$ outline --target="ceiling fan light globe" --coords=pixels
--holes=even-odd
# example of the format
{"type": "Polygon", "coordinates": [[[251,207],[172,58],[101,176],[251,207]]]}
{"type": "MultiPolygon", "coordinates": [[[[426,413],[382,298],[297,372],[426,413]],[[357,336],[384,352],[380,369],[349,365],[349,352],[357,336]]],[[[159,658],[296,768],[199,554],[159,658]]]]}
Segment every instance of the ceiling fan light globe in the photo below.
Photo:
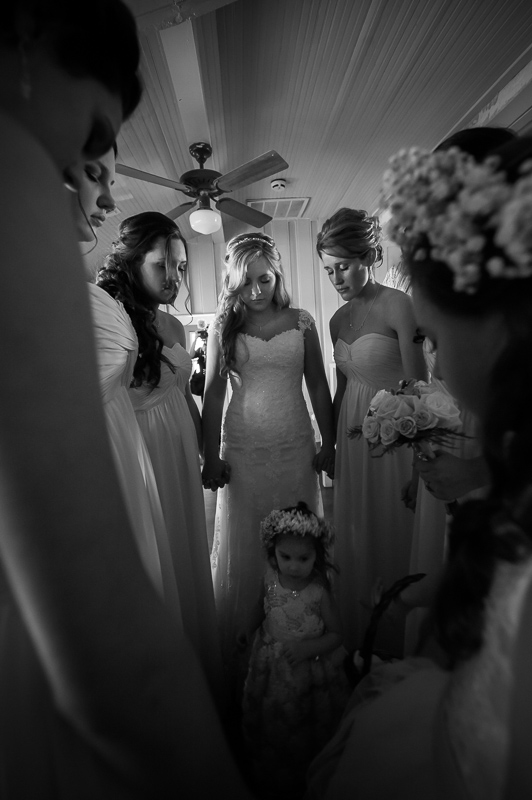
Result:
{"type": "Polygon", "coordinates": [[[191,213],[189,220],[191,227],[197,232],[206,235],[216,232],[221,228],[222,222],[220,214],[210,209],[203,209],[201,208],[191,213]]]}

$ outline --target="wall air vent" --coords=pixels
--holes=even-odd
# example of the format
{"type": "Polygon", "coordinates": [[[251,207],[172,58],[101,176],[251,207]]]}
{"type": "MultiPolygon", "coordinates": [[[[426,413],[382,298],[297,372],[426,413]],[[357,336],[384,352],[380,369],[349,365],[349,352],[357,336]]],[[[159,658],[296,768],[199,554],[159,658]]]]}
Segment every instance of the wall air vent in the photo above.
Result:
{"type": "Polygon", "coordinates": [[[280,199],[269,199],[247,200],[245,204],[256,210],[269,215],[274,219],[293,219],[302,218],[310,198],[284,198],[280,199]]]}

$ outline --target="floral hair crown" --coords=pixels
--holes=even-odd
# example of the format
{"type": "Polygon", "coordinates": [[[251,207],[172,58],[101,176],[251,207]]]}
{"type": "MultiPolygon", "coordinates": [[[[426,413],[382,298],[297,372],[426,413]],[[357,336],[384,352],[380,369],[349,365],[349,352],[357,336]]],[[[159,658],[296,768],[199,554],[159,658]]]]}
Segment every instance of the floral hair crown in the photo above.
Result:
{"type": "Polygon", "coordinates": [[[267,549],[277,535],[294,535],[305,536],[309,535],[321,540],[325,546],[331,544],[333,537],[332,528],[324,519],[320,519],[313,513],[305,513],[295,507],[294,509],[274,510],[260,523],[260,536],[263,546],[267,549]]]}
{"type": "Polygon", "coordinates": [[[383,179],[385,202],[392,215],[388,228],[389,238],[408,251],[414,259],[422,261],[429,257],[445,263],[454,274],[453,290],[475,294],[482,276],[505,279],[530,277],[532,273],[532,158],[522,163],[520,170],[522,176],[513,184],[508,183],[505,173],[498,170],[499,160],[495,155],[479,165],[471,156],[456,148],[434,152],[413,148],[402,150],[392,157],[383,179]],[[420,243],[420,237],[425,237],[429,250],[420,243]],[[490,243],[492,254],[487,257],[485,249],[490,243]]]}

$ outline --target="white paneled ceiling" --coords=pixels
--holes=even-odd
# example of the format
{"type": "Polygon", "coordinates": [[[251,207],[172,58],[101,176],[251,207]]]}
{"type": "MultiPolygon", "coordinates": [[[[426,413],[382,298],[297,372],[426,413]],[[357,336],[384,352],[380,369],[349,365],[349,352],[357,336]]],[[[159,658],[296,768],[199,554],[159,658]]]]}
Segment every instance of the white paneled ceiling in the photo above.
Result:
{"type": "MultiPolygon", "coordinates": [[[[322,220],[343,205],[374,210],[378,205],[380,180],[389,156],[401,147],[413,145],[432,147],[455,129],[469,125],[517,75],[527,76],[526,67],[532,60],[532,3],[528,0],[272,0],[128,0],[138,22],[143,52],[144,97],[137,112],[124,126],[118,141],[119,161],[135,168],[174,179],[197,166],[187,150],[200,134],[213,146],[213,156],[205,166],[223,173],[273,148],[290,164],[282,174],[286,181],[286,198],[309,198],[303,216],[322,220]]],[[[177,191],[117,175],[116,195],[121,214],[111,219],[91,257],[95,262],[108,248],[117,222],[124,217],[150,208],[166,212],[188,199],[177,191]]],[[[516,111],[513,117],[509,100],[501,124],[530,120],[527,96],[532,81],[525,77],[513,92],[516,111]]],[[[230,195],[239,201],[269,199],[280,201],[283,196],[271,189],[268,177],[230,195]]],[[[226,240],[247,227],[225,214],[221,238],[226,240]]],[[[187,239],[194,237],[185,214],[177,220],[187,239]]]]}

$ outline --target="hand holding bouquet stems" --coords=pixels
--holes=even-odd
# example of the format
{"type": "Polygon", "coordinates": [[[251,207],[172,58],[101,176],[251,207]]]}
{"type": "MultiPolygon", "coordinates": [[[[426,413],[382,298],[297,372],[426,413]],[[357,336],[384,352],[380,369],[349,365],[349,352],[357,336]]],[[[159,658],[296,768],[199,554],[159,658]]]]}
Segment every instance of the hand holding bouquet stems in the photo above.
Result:
{"type": "MultiPolygon", "coordinates": [[[[424,440],[413,444],[414,453],[417,458],[422,461],[431,461],[437,458],[437,455],[434,451],[430,442],[431,441],[424,440]]],[[[457,510],[458,506],[456,499],[455,499],[445,502],[445,508],[448,515],[453,516],[457,510]]],[[[429,481],[425,480],[425,486],[428,491],[432,493],[433,490],[429,481]]]]}

